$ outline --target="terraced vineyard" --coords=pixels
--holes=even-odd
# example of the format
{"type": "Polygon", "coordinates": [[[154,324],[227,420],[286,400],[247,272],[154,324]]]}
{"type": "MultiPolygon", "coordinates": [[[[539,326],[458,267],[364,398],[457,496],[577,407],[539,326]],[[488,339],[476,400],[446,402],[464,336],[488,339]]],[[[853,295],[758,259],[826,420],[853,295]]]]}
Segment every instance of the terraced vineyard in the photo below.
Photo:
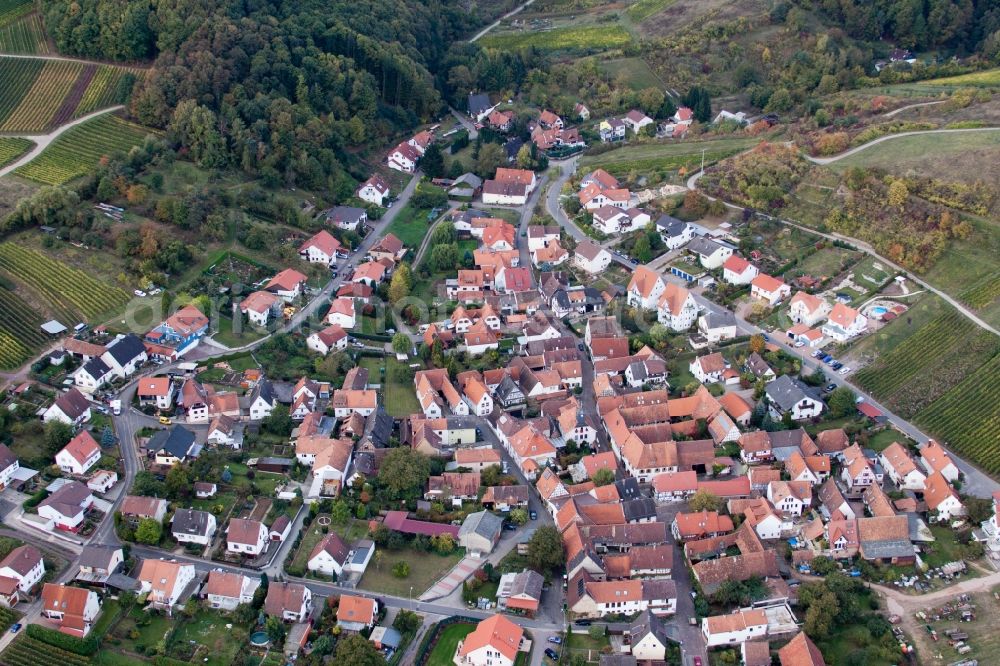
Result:
{"type": "Polygon", "coordinates": [[[959,295],[959,299],[974,309],[979,310],[987,307],[995,302],[1000,296],[1000,272],[996,272],[987,276],[974,285],[963,291],[959,295]]]}
{"type": "Polygon", "coordinates": [[[18,107],[44,66],[45,61],[38,59],[8,58],[0,58],[0,81],[3,81],[3,85],[0,89],[0,122],[4,121],[14,109],[18,107]]]}
{"type": "Polygon", "coordinates": [[[34,7],[31,0],[0,0],[0,26],[7,25],[20,19],[33,11],[34,7]]]}
{"type": "Polygon", "coordinates": [[[71,323],[81,319],[92,320],[106,314],[127,302],[128,296],[123,290],[106,284],[81,271],[33,250],[28,249],[11,242],[0,243],[0,269],[8,280],[22,285],[39,296],[39,301],[47,304],[62,319],[71,323]]]}
{"type": "Polygon", "coordinates": [[[74,113],[73,118],[80,117],[102,108],[106,108],[127,102],[135,81],[143,75],[143,70],[114,67],[101,67],[96,72],[74,113]]]}
{"type": "Polygon", "coordinates": [[[61,664],[65,666],[83,666],[93,662],[90,658],[69,652],[22,634],[13,641],[0,655],[0,666],[49,666],[53,664],[61,664]]]}
{"type": "Polygon", "coordinates": [[[45,184],[55,185],[64,183],[84,175],[96,166],[101,157],[119,151],[126,152],[132,147],[142,143],[146,135],[153,131],[109,114],[91,120],[70,129],[61,135],[35,159],[14,171],[20,176],[45,184]]]}
{"type": "Polygon", "coordinates": [[[47,60],[41,71],[21,101],[0,126],[0,131],[9,132],[41,132],[51,125],[55,113],[61,106],[84,68],[82,63],[53,60],[47,60]]]}
{"type": "MultiPolygon", "coordinates": [[[[16,133],[43,133],[70,120],[103,108],[125,103],[130,95],[135,80],[144,74],[143,69],[104,65],[88,65],[78,62],[6,57],[0,57],[0,131],[16,133]]],[[[2,34],[0,34],[0,50],[2,50],[2,34]]]]}
{"type": "Polygon", "coordinates": [[[46,339],[39,326],[43,323],[42,317],[26,302],[10,290],[0,287],[0,368],[11,369],[18,367],[32,356],[35,351],[45,343],[46,339]]]}
{"type": "Polygon", "coordinates": [[[855,379],[861,386],[892,406],[893,410],[907,418],[913,418],[937,399],[945,395],[1000,352],[1000,338],[980,328],[953,310],[929,322],[889,352],[882,355],[856,375],[855,379]]]}
{"type": "Polygon", "coordinates": [[[1000,442],[996,434],[1000,425],[1000,355],[997,355],[917,416],[917,422],[989,473],[1000,473],[1000,442]]]}
{"type": "Polygon", "coordinates": [[[0,18],[0,50],[6,53],[25,54],[29,55],[36,54],[49,54],[50,50],[43,26],[41,16],[33,13],[4,24],[0,18]]]}
{"type": "Polygon", "coordinates": [[[0,138],[0,167],[7,165],[29,150],[34,144],[29,140],[17,138],[0,138]]]}

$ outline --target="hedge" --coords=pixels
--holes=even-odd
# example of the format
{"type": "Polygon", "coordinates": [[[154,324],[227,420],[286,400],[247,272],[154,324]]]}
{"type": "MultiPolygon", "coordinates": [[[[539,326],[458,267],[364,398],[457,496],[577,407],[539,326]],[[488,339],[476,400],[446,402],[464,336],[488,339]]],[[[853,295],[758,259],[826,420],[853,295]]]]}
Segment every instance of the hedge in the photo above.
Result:
{"type": "Polygon", "coordinates": [[[28,499],[23,502],[22,507],[26,509],[34,508],[44,500],[49,494],[47,490],[43,488],[35,493],[28,499]]]}
{"type": "Polygon", "coordinates": [[[83,656],[93,656],[100,649],[100,640],[94,636],[90,636],[84,639],[75,637],[35,624],[29,624],[26,631],[29,637],[55,647],[83,656]]]}
{"type": "Polygon", "coordinates": [[[436,644],[438,635],[441,629],[456,623],[463,623],[477,625],[481,620],[465,616],[451,616],[440,621],[427,632],[418,647],[416,657],[414,663],[418,666],[424,666],[426,660],[436,644]]]}
{"type": "Polygon", "coordinates": [[[377,341],[387,342],[391,342],[392,336],[377,334],[370,334],[353,331],[349,334],[355,338],[365,339],[377,341]]]}

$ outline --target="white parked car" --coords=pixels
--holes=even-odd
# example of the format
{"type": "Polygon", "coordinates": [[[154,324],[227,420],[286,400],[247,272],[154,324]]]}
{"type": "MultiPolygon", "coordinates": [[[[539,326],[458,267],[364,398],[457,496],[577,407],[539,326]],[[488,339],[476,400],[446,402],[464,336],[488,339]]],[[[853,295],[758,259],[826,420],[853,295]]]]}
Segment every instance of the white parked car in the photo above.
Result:
{"type": "Polygon", "coordinates": [[[139,289],[135,289],[137,290],[134,290],[134,295],[138,297],[145,297],[147,296],[146,292],[139,289]]]}
{"type": "Polygon", "coordinates": [[[843,366],[838,372],[839,374],[844,375],[848,374],[851,370],[851,368],[847,366],[843,366]]]}

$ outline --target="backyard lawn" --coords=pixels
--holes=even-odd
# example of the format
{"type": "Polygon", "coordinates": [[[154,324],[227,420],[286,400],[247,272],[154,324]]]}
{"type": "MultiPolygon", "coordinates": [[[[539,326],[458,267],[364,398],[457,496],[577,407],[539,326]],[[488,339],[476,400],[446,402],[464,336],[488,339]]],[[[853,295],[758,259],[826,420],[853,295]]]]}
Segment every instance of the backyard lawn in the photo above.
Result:
{"type": "Polygon", "coordinates": [[[221,344],[231,348],[237,348],[251,343],[263,337],[266,333],[255,327],[247,321],[242,321],[242,328],[239,334],[234,333],[233,329],[234,321],[231,317],[220,317],[218,331],[212,335],[212,339],[221,344]]]}
{"type": "Polygon", "coordinates": [[[402,417],[420,411],[412,380],[406,381],[396,381],[392,379],[400,372],[410,370],[406,364],[400,362],[394,357],[377,358],[373,357],[361,357],[358,362],[360,366],[368,368],[370,375],[370,383],[383,383],[383,392],[384,406],[391,417],[402,417]],[[385,362],[386,372],[385,378],[380,373],[385,362]]]}
{"type": "Polygon", "coordinates": [[[599,663],[601,651],[610,645],[609,639],[606,635],[596,639],[592,638],[589,634],[579,634],[571,632],[566,638],[564,649],[570,655],[582,655],[587,661],[587,663],[599,663]]]}
{"type": "Polygon", "coordinates": [[[177,629],[176,639],[181,642],[193,642],[203,646],[197,649],[196,657],[198,662],[210,665],[225,666],[232,663],[241,646],[230,638],[230,630],[225,627],[231,620],[218,612],[202,609],[192,618],[181,623],[177,629]]]}
{"type": "Polygon", "coordinates": [[[409,549],[396,551],[380,548],[376,553],[382,553],[380,562],[376,562],[374,557],[358,586],[364,589],[402,597],[410,597],[410,588],[414,598],[423,593],[454,566],[464,556],[464,551],[458,550],[447,556],[442,556],[435,553],[424,553],[409,549]],[[410,575],[405,578],[398,578],[392,575],[393,566],[399,562],[406,562],[410,567],[410,575]]]}
{"type": "Polygon", "coordinates": [[[462,640],[475,629],[475,625],[469,624],[457,623],[448,626],[441,631],[434,649],[429,656],[426,662],[426,666],[452,666],[454,657],[458,644],[462,640]]]}
{"type": "Polygon", "coordinates": [[[430,224],[428,217],[429,210],[415,207],[411,204],[407,204],[398,214],[386,231],[386,234],[392,233],[400,239],[404,246],[416,252],[428,231],[430,224]]]}

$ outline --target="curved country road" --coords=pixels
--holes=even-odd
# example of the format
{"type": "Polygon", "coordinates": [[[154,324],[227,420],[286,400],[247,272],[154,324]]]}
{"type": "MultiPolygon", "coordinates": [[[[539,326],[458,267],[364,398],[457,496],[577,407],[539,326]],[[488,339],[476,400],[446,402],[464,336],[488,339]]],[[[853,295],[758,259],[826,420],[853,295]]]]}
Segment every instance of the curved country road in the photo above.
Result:
{"type": "Polygon", "coordinates": [[[35,147],[20,158],[7,166],[0,169],[0,177],[4,176],[36,158],[58,137],[67,130],[102,115],[125,108],[122,104],[91,113],[61,126],[49,133],[40,135],[26,134],[2,134],[3,138],[21,138],[29,140],[35,143],[35,147]]]}
{"type": "Polygon", "coordinates": [[[806,159],[816,164],[823,165],[830,164],[865,150],[877,144],[887,141],[904,137],[920,135],[951,133],[1000,131],[1000,127],[983,127],[981,128],[969,128],[947,129],[925,130],[905,132],[883,136],[834,156],[818,158],[805,155],[806,159]]]}

